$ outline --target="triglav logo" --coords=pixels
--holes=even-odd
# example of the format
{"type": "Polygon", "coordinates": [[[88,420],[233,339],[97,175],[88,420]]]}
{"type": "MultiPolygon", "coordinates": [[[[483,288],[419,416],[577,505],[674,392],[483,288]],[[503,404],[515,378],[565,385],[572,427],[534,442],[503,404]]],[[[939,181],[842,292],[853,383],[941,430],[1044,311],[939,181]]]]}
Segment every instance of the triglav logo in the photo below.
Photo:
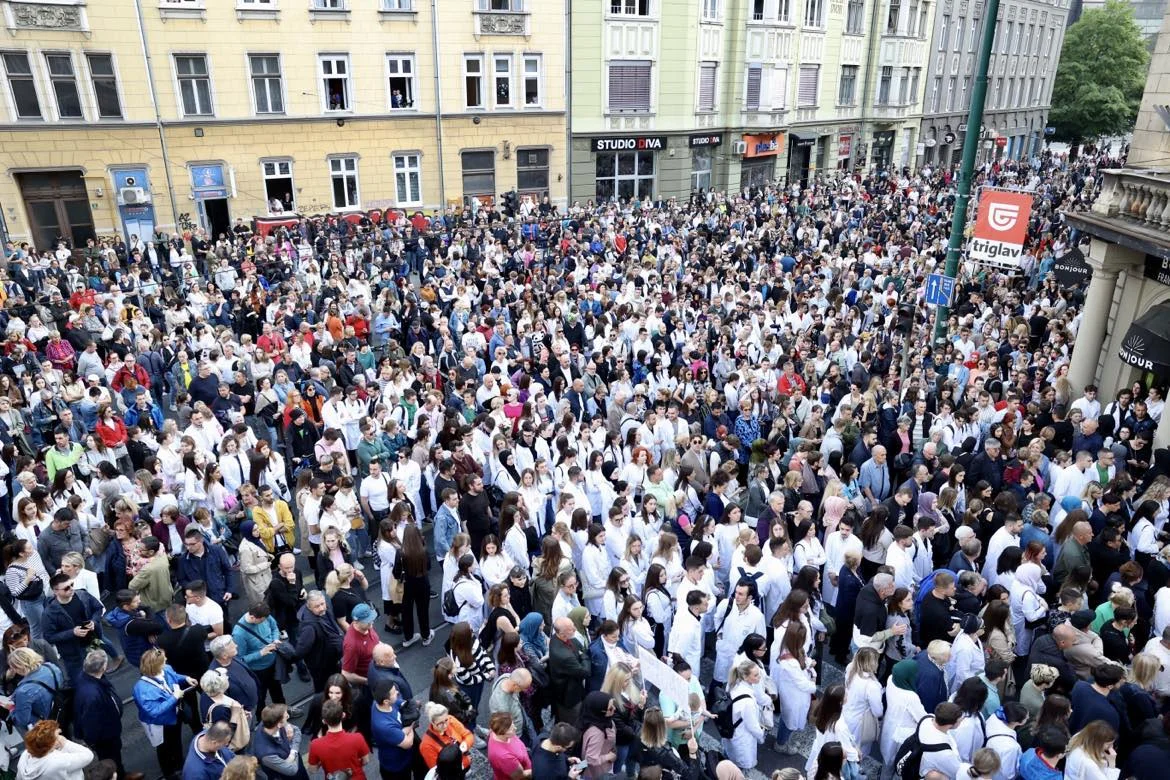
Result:
{"type": "Polygon", "coordinates": [[[991,203],[989,207],[988,216],[988,223],[995,230],[1001,232],[1006,232],[1011,230],[1015,225],[1018,219],[1020,210],[1018,205],[1006,203],[991,203]]]}

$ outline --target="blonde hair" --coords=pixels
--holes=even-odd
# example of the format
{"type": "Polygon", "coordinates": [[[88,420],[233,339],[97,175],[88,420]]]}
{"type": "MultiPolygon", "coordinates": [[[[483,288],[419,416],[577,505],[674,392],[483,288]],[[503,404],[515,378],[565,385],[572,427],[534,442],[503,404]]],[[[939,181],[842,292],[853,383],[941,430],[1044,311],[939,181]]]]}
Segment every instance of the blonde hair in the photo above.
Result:
{"type": "Polygon", "coordinates": [[[872,678],[876,675],[880,659],[877,651],[869,647],[859,649],[850,665],[845,684],[847,688],[857,676],[872,678]]]}
{"type": "Polygon", "coordinates": [[[8,656],[8,665],[11,670],[21,676],[25,677],[40,668],[44,662],[44,658],[39,653],[32,649],[26,647],[24,648],[18,648],[10,652],[8,656]]]}
{"type": "Polygon", "coordinates": [[[339,565],[328,574],[325,581],[325,592],[331,599],[344,585],[348,585],[353,580],[354,574],[354,567],[347,563],[344,563],[339,565]]]}
{"type": "Polygon", "coordinates": [[[1067,752],[1070,753],[1078,748],[1082,750],[1100,767],[1105,766],[1105,754],[1107,745],[1117,739],[1117,733],[1109,724],[1101,720],[1094,720],[1082,727],[1069,741],[1067,752]]]}
{"type": "Polygon", "coordinates": [[[242,755],[237,755],[229,762],[225,766],[221,774],[221,780],[254,780],[257,774],[257,760],[254,756],[242,755]]]}
{"type": "Polygon", "coordinates": [[[1038,687],[1049,686],[1055,682],[1059,675],[1058,670],[1051,666],[1043,664],[1037,664],[1032,666],[1030,678],[1033,684],[1038,687]]]}
{"type": "Polygon", "coordinates": [[[1133,591],[1127,587],[1120,586],[1115,588],[1109,597],[1110,603],[1115,609],[1119,607],[1133,607],[1135,604],[1135,597],[1133,591]]]}
{"type": "Polygon", "coordinates": [[[726,686],[728,690],[737,683],[742,680],[746,680],[753,668],[758,668],[758,664],[754,661],[750,659],[746,659],[738,665],[731,668],[726,686]]]}
{"type": "Polygon", "coordinates": [[[633,686],[633,677],[631,668],[623,663],[617,663],[609,666],[600,690],[612,696],[616,701],[633,686]]]}
{"type": "Polygon", "coordinates": [[[1152,654],[1143,652],[1134,656],[1130,676],[1131,680],[1146,691],[1152,690],[1155,678],[1161,670],[1161,661],[1152,654]]]}
{"type": "Polygon", "coordinates": [[[164,651],[158,648],[152,648],[144,652],[140,660],[140,672],[143,677],[155,677],[161,675],[165,665],[165,655],[164,651]]]}

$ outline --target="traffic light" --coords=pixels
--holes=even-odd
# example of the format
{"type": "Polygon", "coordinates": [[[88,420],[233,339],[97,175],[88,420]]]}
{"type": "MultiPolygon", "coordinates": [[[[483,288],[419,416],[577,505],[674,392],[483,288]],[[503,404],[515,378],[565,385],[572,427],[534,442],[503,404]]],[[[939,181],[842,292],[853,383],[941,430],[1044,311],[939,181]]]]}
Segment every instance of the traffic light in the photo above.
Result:
{"type": "Polygon", "coordinates": [[[514,216],[518,213],[519,207],[519,197],[515,189],[503,194],[504,200],[505,212],[510,216],[514,216]]]}
{"type": "Polygon", "coordinates": [[[896,331],[909,337],[912,334],[915,317],[915,310],[912,304],[906,303],[900,303],[897,308],[896,331]]]}

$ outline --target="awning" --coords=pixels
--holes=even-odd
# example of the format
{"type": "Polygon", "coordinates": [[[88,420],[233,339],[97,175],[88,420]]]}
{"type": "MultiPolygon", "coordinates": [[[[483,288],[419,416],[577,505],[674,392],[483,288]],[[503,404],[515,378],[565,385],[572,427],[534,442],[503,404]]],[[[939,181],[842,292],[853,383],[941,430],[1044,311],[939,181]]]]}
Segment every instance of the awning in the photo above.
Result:
{"type": "Polygon", "coordinates": [[[1078,248],[1074,248],[1056,260],[1053,270],[1057,282],[1066,286],[1077,286],[1088,282],[1092,276],[1092,269],[1085,259],[1083,252],[1078,248]]]}
{"type": "Polygon", "coordinates": [[[1163,377],[1170,377],[1170,302],[1164,302],[1154,306],[1131,324],[1119,350],[1119,357],[1126,363],[1145,371],[1149,371],[1163,377]]]}

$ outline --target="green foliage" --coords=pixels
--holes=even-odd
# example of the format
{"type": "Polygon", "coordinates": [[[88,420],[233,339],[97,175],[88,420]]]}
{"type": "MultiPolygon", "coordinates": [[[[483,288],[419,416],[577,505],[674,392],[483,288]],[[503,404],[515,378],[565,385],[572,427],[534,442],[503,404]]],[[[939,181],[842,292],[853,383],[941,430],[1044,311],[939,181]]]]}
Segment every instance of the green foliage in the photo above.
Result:
{"type": "Polygon", "coordinates": [[[1135,21],[1131,7],[1120,0],[1109,0],[1104,8],[1086,11],[1078,22],[1067,30],[1053,88],[1050,122],[1056,129],[1056,138],[1076,143],[1102,135],[1122,134],[1132,129],[1138,112],[1148,70],[1149,58],[1146,43],[1135,21]]]}

